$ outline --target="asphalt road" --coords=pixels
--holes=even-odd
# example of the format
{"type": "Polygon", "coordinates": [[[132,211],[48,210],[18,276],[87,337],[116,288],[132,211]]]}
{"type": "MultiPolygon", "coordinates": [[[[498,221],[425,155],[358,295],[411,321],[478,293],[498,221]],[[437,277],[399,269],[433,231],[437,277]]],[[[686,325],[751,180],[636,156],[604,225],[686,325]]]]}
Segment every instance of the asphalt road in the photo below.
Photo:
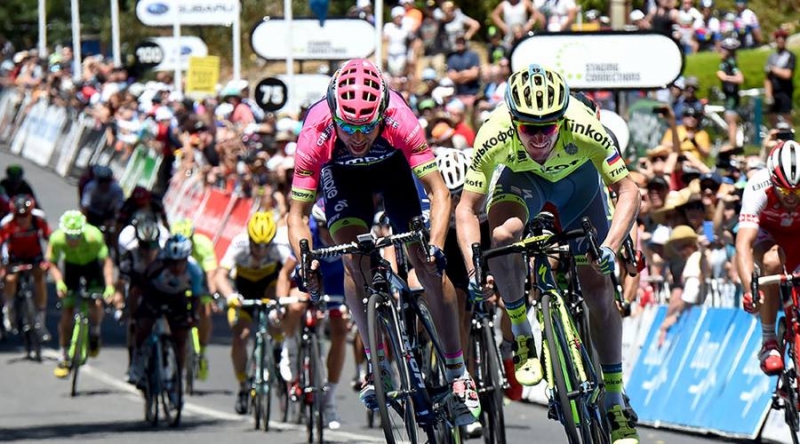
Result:
{"type": "MultiPolygon", "coordinates": [[[[187,398],[181,427],[177,429],[153,428],[143,422],[143,404],[140,394],[122,379],[127,361],[123,329],[107,317],[103,327],[103,347],[99,356],[82,369],[78,397],[70,398],[70,382],[56,379],[53,375],[57,355],[54,342],[49,344],[43,364],[24,360],[19,338],[12,338],[0,345],[0,442],[61,442],[173,443],[177,440],[199,444],[229,442],[262,442],[287,444],[305,442],[305,429],[293,424],[275,423],[276,432],[254,431],[252,418],[237,415],[233,410],[236,386],[229,358],[229,333],[224,317],[216,316],[213,343],[209,348],[210,372],[208,380],[199,384],[197,395],[187,398]]],[[[20,163],[25,167],[26,177],[34,188],[51,224],[56,225],[61,212],[78,206],[76,188],[53,173],[0,151],[0,170],[10,163],[20,163]]],[[[560,424],[547,419],[545,408],[530,404],[512,403],[505,410],[508,443],[554,443],[566,441],[560,424]]],[[[353,360],[348,357],[337,399],[343,426],[339,431],[325,431],[328,442],[384,442],[381,430],[366,428],[366,414],[348,383],[354,372],[353,360]]],[[[699,436],[641,428],[641,443],[698,443],[723,441],[699,436]]],[[[58,315],[52,290],[47,319],[49,328],[55,337],[58,315]]]]}

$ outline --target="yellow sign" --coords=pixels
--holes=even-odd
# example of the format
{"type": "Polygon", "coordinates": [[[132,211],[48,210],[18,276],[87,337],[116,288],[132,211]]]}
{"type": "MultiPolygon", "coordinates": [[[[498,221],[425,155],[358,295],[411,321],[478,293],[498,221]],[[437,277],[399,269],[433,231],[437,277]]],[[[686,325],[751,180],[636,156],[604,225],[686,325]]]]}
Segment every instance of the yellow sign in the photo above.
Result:
{"type": "Polygon", "coordinates": [[[189,62],[189,66],[186,83],[186,93],[201,93],[216,94],[216,86],[219,80],[220,64],[220,58],[216,56],[206,56],[204,57],[190,57],[189,62]]]}

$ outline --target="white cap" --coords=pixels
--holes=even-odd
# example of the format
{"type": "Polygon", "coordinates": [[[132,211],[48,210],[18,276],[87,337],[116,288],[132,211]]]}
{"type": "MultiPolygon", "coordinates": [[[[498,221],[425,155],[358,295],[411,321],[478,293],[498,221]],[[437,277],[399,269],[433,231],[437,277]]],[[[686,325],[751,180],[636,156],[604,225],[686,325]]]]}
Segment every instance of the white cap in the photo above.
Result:
{"type": "Polygon", "coordinates": [[[161,106],[156,110],[155,115],[155,120],[158,121],[167,120],[171,120],[174,116],[173,112],[167,107],[163,106],[161,106]]]}
{"type": "Polygon", "coordinates": [[[637,9],[632,11],[631,12],[629,16],[631,22],[633,22],[644,19],[645,18],[645,14],[640,10],[637,9]]]}
{"type": "Polygon", "coordinates": [[[392,18],[401,17],[405,15],[405,9],[401,6],[396,6],[391,9],[391,16],[392,18]]]}
{"type": "Polygon", "coordinates": [[[671,233],[671,229],[667,226],[663,225],[658,225],[652,234],[651,241],[649,241],[653,244],[660,245],[664,245],[667,241],[671,233]]]}
{"type": "Polygon", "coordinates": [[[357,0],[356,5],[359,8],[364,8],[372,5],[370,0],[357,0]]]}
{"type": "Polygon", "coordinates": [[[285,147],[284,149],[285,153],[289,156],[293,156],[295,154],[297,147],[297,143],[295,142],[288,142],[285,147]]]}

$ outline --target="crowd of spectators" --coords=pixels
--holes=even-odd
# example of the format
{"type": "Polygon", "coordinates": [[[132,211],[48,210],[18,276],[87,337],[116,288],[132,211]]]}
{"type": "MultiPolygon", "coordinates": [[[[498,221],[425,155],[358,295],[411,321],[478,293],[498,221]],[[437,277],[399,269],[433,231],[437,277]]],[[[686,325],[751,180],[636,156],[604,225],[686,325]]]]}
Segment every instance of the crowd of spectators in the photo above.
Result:
{"type": "MultiPolygon", "coordinates": [[[[726,99],[727,121],[735,123],[741,72],[736,66],[735,48],[725,47],[723,37],[734,37],[742,48],[767,43],[756,17],[743,0],[736,1],[736,12],[718,12],[710,0],[693,1],[659,0],[631,13],[628,29],[651,29],[673,35],[687,51],[712,50],[720,52],[719,85],[700,85],[696,77],[681,78],[666,90],[632,95],[660,99],[664,105],[656,110],[668,125],[660,144],[650,149],[631,169],[644,197],[639,219],[640,247],[647,255],[649,266],[634,297],[645,303],[652,299],[670,300],[672,316],[686,305],[702,303],[705,295],[714,294],[721,300],[734,298],[736,278],[731,262],[739,201],[746,178],[764,165],[764,155],[779,138],[792,137],[791,120],[795,56],[786,49],[787,32],[780,28],[772,34],[776,47],[764,68],[765,99],[772,128],[760,154],[746,156],[732,136],[724,146],[715,148],[703,122],[709,87],[718,86],[726,99]]],[[[294,164],[294,154],[304,112],[312,103],[304,103],[298,113],[265,113],[251,99],[250,82],[234,81],[221,85],[216,96],[188,98],[174,91],[171,74],[158,71],[147,82],[102,57],[84,57],[78,81],[73,72],[71,48],[58,48],[44,60],[34,51],[15,51],[7,44],[0,44],[0,88],[16,89],[30,95],[33,101],[48,100],[95,119],[98,126],[106,129],[108,143],[124,156],[141,143],[160,153],[164,159],[156,191],[164,192],[170,181],[190,176],[201,177],[208,186],[219,186],[255,198],[262,208],[285,215],[294,164]]],[[[610,22],[596,10],[581,12],[573,0],[502,0],[491,13],[491,26],[484,28],[450,0],[401,1],[389,11],[391,18],[384,26],[386,76],[390,86],[401,93],[416,112],[432,147],[470,148],[477,130],[492,109],[502,102],[510,67],[510,53],[515,44],[535,32],[603,29],[610,22]],[[476,51],[481,33],[486,51],[476,51]]],[[[358,0],[348,15],[375,22],[370,1],[358,0]]],[[[593,95],[598,103],[607,104],[614,96],[600,92],[593,95]]]]}

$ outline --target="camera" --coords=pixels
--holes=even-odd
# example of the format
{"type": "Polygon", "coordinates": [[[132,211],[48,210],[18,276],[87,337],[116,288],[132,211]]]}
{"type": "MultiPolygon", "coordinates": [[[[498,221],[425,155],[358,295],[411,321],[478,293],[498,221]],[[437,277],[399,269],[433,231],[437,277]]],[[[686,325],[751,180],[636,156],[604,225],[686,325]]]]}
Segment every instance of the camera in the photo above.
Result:
{"type": "Polygon", "coordinates": [[[665,105],[661,105],[656,107],[655,106],[652,110],[652,113],[658,115],[663,115],[667,113],[667,106],[665,105]]]}
{"type": "Polygon", "coordinates": [[[776,140],[786,141],[790,140],[794,140],[794,131],[792,130],[782,130],[775,135],[776,140]]]}

